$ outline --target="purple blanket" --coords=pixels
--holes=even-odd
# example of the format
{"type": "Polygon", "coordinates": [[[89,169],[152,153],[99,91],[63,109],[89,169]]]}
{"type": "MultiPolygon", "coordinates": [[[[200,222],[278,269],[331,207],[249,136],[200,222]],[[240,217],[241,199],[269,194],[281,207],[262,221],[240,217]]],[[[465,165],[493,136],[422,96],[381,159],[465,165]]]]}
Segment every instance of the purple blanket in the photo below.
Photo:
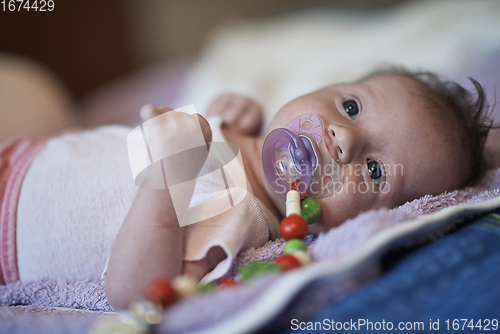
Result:
{"type": "MultiPolygon", "coordinates": [[[[45,280],[24,284],[19,282],[0,287],[0,305],[7,305],[0,307],[0,333],[32,333],[36,327],[36,332],[59,333],[85,333],[94,321],[95,317],[112,310],[106,300],[103,281],[82,281],[45,280]],[[94,311],[84,313],[80,310],[94,311]]],[[[306,240],[311,246],[311,253],[315,261],[334,261],[339,263],[349,254],[360,248],[380,232],[392,226],[411,220],[420,215],[436,212],[448,206],[482,202],[500,195],[500,169],[494,169],[487,173],[476,187],[441,194],[437,196],[426,196],[403,205],[393,210],[382,209],[365,212],[313,240],[312,235],[306,240]]],[[[200,329],[228,318],[240,311],[264,292],[280,276],[268,276],[235,289],[226,289],[209,295],[199,296],[177,304],[166,312],[163,324],[158,328],[160,333],[185,332],[200,329]]],[[[300,294],[302,307],[295,307],[288,311],[296,317],[308,317],[325,304],[355,290],[378,275],[378,267],[365,267],[361,273],[353,273],[349,276],[328,286],[318,286],[300,294]]],[[[244,252],[235,259],[230,272],[235,273],[239,267],[255,260],[269,260],[280,254],[285,243],[281,238],[270,242],[258,249],[251,249],[244,252]]],[[[438,233],[427,234],[425,238],[437,238],[438,233]]]]}

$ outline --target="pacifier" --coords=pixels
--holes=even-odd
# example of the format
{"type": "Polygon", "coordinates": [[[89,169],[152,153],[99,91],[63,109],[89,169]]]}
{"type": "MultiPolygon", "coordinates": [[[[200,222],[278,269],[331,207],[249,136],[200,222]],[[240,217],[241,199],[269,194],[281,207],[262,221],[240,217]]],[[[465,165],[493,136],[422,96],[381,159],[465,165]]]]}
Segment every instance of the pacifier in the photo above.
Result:
{"type": "Polygon", "coordinates": [[[303,193],[308,189],[308,196],[318,198],[331,195],[340,189],[343,180],[342,171],[329,154],[324,139],[324,124],[321,118],[316,114],[308,113],[299,116],[288,123],[285,127],[272,130],[267,136],[264,142],[262,157],[262,161],[264,172],[268,181],[277,193],[286,195],[291,183],[299,179],[298,185],[298,192],[303,193]]]}

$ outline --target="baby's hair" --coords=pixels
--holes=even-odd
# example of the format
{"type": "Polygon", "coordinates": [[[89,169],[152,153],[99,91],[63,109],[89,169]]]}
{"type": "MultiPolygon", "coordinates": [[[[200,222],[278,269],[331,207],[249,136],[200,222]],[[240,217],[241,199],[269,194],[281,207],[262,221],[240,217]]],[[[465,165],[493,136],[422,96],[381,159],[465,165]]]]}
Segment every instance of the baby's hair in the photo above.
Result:
{"type": "Polygon", "coordinates": [[[381,75],[398,75],[412,79],[423,85],[429,91],[430,95],[424,94],[423,96],[428,100],[431,108],[437,108],[440,112],[436,114],[446,126],[455,125],[451,132],[458,133],[460,144],[466,151],[470,166],[468,173],[463,186],[471,186],[479,179],[485,167],[482,154],[489,131],[493,128],[499,128],[500,125],[494,125],[491,116],[491,105],[487,103],[486,95],[480,83],[470,77],[469,78],[473,85],[475,91],[470,91],[455,82],[441,79],[438,75],[428,71],[413,71],[400,67],[392,67],[375,71],[364,77],[360,81],[364,81],[370,78],[381,75]]]}

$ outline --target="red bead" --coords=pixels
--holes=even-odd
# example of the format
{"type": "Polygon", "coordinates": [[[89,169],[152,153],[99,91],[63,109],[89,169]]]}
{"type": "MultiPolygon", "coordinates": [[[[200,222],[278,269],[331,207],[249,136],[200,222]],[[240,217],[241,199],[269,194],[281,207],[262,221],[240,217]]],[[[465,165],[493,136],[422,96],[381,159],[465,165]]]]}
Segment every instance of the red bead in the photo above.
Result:
{"type": "Polygon", "coordinates": [[[278,266],[282,267],[283,270],[286,271],[301,267],[301,264],[297,258],[293,256],[288,254],[284,254],[284,255],[279,256],[275,261],[278,266]]]}
{"type": "Polygon", "coordinates": [[[229,277],[221,281],[220,286],[220,287],[225,288],[231,288],[239,285],[239,283],[233,278],[235,277],[229,277]]]}
{"type": "Polygon", "coordinates": [[[280,233],[283,238],[287,241],[291,239],[305,239],[308,234],[308,225],[305,219],[300,216],[296,215],[293,215],[286,217],[281,221],[280,228],[280,233]]]}
{"type": "Polygon", "coordinates": [[[175,290],[169,281],[165,279],[155,279],[149,283],[149,284],[146,288],[146,299],[155,303],[159,303],[164,307],[171,305],[177,300],[177,294],[175,290]]]}

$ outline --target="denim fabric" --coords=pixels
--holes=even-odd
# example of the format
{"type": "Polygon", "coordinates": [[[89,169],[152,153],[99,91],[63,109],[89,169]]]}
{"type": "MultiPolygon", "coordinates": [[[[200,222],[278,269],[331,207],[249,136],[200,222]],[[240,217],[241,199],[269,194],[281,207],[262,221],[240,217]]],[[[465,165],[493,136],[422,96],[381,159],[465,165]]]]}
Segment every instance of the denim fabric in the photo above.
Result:
{"type": "MultiPolygon", "coordinates": [[[[381,333],[390,332],[387,325],[378,330],[377,321],[383,326],[382,320],[393,322],[393,331],[406,332],[471,332],[471,328],[467,326],[473,318],[473,325],[478,325],[478,319],[482,320],[480,324],[484,326],[489,322],[484,319],[500,321],[500,210],[475,221],[437,241],[413,251],[395,264],[381,277],[343,300],[329,305],[308,322],[322,322],[322,331],[317,323],[316,330],[307,332],[325,332],[332,331],[332,321],[350,324],[335,332],[381,333]],[[422,322],[420,330],[396,330],[400,322],[405,326],[418,326],[413,322],[422,322]],[[357,319],[364,319],[374,324],[360,326],[357,319]],[[455,323],[457,330],[453,329],[453,319],[458,319],[455,323]],[[351,322],[358,325],[350,329],[351,322]],[[331,329],[324,324],[325,318],[331,329]],[[432,331],[430,322],[435,323],[432,331]],[[464,321],[459,319],[468,319],[464,327],[464,321]],[[439,331],[436,323],[439,319],[439,331]],[[448,330],[446,320],[449,319],[448,330]]],[[[500,323],[495,331],[490,321],[489,331],[475,327],[473,332],[500,332],[500,323]]],[[[296,321],[294,326],[290,325],[283,333],[293,333],[300,332],[296,321]]],[[[307,321],[301,326],[306,329],[307,321]]]]}

